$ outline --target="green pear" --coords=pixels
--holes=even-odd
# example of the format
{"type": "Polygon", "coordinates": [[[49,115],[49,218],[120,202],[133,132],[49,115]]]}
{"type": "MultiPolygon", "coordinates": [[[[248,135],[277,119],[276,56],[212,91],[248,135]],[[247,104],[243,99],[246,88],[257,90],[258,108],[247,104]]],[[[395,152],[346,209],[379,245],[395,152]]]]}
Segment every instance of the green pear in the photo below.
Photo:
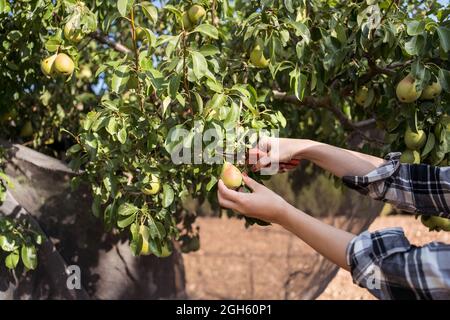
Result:
{"type": "Polygon", "coordinates": [[[420,98],[426,100],[432,100],[441,94],[442,90],[442,88],[439,82],[437,81],[438,82],[434,82],[430,85],[426,86],[423,90],[422,94],[421,94],[420,98]]]}
{"type": "Polygon", "coordinates": [[[188,11],[188,15],[189,19],[194,25],[198,24],[201,19],[205,16],[206,12],[204,8],[202,6],[198,5],[193,5],[188,11]]]}
{"type": "Polygon", "coordinates": [[[55,53],[54,55],[50,56],[45,59],[41,61],[41,70],[47,77],[51,77],[54,73],[54,63],[57,56],[55,53]]]}
{"type": "Polygon", "coordinates": [[[420,96],[422,92],[416,90],[416,81],[413,76],[410,74],[398,83],[396,90],[396,94],[399,100],[404,103],[410,103],[416,101],[420,96]]]}
{"type": "Polygon", "coordinates": [[[411,164],[419,164],[421,159],[420,160],[420,155],[418,151],[414,150],[412,150],[406,149],[402,154],[400,158],[400,162],[402,163],[411,164]]]}
{"type": "Polygon", "coordinates": [[[363,86],[357,92],[355,96],[355,100],[356,104],[360,106],[364,106],[368,97],[368,93],[369,91],[367,87],[363,86]]]}
{"type": "Polygon", "coordinates": [[[404,141],[408,149],[414,150],[418,150],[423,147],[426,142],[426,137],[427,139],[426,133],[422,130],[418,130],[417,134],[414,132],[408,127],[405,132],[404,141]]]}
{"type": "Polygon", "coordinates": [[[182,16],[183,29],[188,30],[192,29],[193,26],[190,20],[187,12],[184,12],[182,16]]]}
{"type": "Polygon", "coordinates": [[[32,124],[30,120],[28,120],[21,129],[20,134],[19,132],[20,137],[25,138],[31,137],[33,134],[33,128],[32,124]]]}
{"type": "Polygon", "coordinates": [[[74,64],[73,60],[67,55],[63,53],[59,53],[61,54],[58,54],[54,62],[54,66],[56,71],[61,74],[64,75],[71,75],[73,72],[75,67],[74,64]]]}
{"type": "Polygon", "coordinates": [[[450,231],[450,219],[445,218],[437,216],[428,216],[422,215],[421,217],[421,221],[425,226],[429,228],[429,231],[450,231]]]}
{"type": "Polygon", "coordinates": [[[250,54],[250,60],[253,65],[259,68],[267,68],[268,64],[269,66],[269,62],[264,56],[264,52],[260,45],[256,45],[253,49],[250,54]]]}
{"type": "Polygon", "coordinates": [[[67,22],[64,27],[64,37],[68,40],[74,43],[79,43],[83,38],[83,34],[81,30],[75,27],[74,22],[74,20],[72,19],[67,22]]]}
{"type": "Polygon", "coordinates": [[[227,188],[234,189],[235,189],[241,186],[243,180],[242,175],[238,168],[236,167],[232,164],[228,162],[225,162],[222,169],[222,172],[220,177],[224,183],[227,188]]]}

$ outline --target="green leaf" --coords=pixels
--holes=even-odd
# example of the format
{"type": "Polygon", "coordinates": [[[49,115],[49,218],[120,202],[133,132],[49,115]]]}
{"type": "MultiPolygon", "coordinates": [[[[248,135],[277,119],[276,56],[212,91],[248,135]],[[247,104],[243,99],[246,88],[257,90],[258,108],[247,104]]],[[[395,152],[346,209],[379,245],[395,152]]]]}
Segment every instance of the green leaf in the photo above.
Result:
{"type": "Polygon", "coordinates": [[[295,12],[294,11],[293,4],[292,5],[292,0],[284,0],[284,4],[287,10],[291,13],[295,12]]]}
{"type": "Polygon", "coordinates": [[[174,199],[174,191],[170,185],[166,184],[164,184],[163,187],[163,199],[162,204],[164,208],[166,208],[170,206],[173,203],[174,199]]]}
{"type": "Polygon", "coordinates": [[[235,103],[233,102],[230,107],[228,111],[227,110],[227,115],[223,122],[225,130],[226,129],[231,129],[236,128],[237,125],[239,121],[240,116],[239,111],[239,106],[235,103]]]}
{"type": "Polygon", "coordinates": [[[206,110],[217,110],[221,107],[226,103],[227,97],[225,94],[221,93],[217,93],[213,95],[212,99],[207,102],[206,106],[206,110]]]}
{"type": "Polygon", "coordinates": [[[61,40],[55,39],[49,39],[45,44],[45,48],[50,52],[56,52],[59,48],[61,44],[61,40]]]}
{"type": "Polygon", "coordinates": [[[132,204],[127,202],[121,204],[118,209],[118,214],[121,216],[127,216],[132,215],[138,212],[139,210],[139,208],[132,204]]]}
{"type": "Polygon", "coordinates": [[[172,76],[170,80],[169,79],[168,93],[170,97],[170,98],[174,99],[176,96],[178,92],[180,86],[181,80],[181,75],[177,74],[173,76],[172,76]]]}
{"type": "Polygon", "coordinates": [[[19,251],[17,250],[15,250],[9,254],[5,259],[5,266],[9,269],[15,269],[19,261],[19,251]]]}
{"type": "Polygon", "coordinates": [[[207,24],[201,24],[194,29],[193,32],[199,32],[204,35],[214,39],[218,39],[218,32],[217,28],[211,25],[207,24]]]}
{"type": "Polygon", "coordinates": [[[119,13],[123,16],[127,16],[128,0],[118,0],[117,2],[117,6],[119,13]]]}
{"type": "Polygon", "coordinates": [[[0,235],[0,246],[3,251],[10,252],[14,251],[17,247],[16,243],[13,239],[7,238],[8,237],[2,235],[1,237],[0,235]]]}
{"type": "Polygon", "coordinates": [[[445,53],[446,52],[450,51],[450,28],[445,27],[441,26],[436,29],[440,40],[440,45],[442,49],[445,53]]]}
{"type": "Polygon", "coordinates": [[[413,20],[414,21],[409,21],[405,24],[407,24],[407,33],[412,36],[415,36],[421,34],[425,31],[425,23],[423,20],[419,21],[413,20]]]}
{"type": "Polygon", "coordinates": [[[109,118],[108,123],[106,127],[107,132],[111,135],[114,136],[116,134],[117,134],[118,125],[116,120],[114,116],[113,116],[109,118]]]}
{"type": "Polygon", "coordinates": [[[204,113],[203,112],[203,100],[201,96],[196,92],[194,92],[195,100],[196,98],[197,108],[197,112],[200,114],[204,113]]]}
{"type": "Polygon", "coordinates": [[[155,221],[152,216],[149,215],[147,221],[148,219],[149,232],[151,237],[154,238],[163,239],[165,236],[165,229],[159,221],[155,221]]]}
{"type": "Polygon", "coordinates": [[[4,13],[2,12],[6,11],[6,7],[7,3],[5,2],[8,0],[0,0],[0,13],[4,13]]]}
{"type": "Polygon", "coordinates": [[[215,55],[219,53],[220,53],[220,51],[217,47],[213,45],[208,44],[203,46],[200,49],[200,53],[204,56],[206,57],[215,55]]]}
{"type": "Polygon", "coordinates": [[[22,261],[26,268],[30,270],[34,270],[36,268],[37,264],[37,254],[35,246],[31,245],[23,245],[21,249],[21,255],[22,261]]]}
{"type": "Polygon", "coordinates": [[[133,215],[125,216],[120,216],[117,222],[117,226],[121,228],[125,228],[131,224],[135,221],[136,214],[131,214],[133,215]]]}
{"type": "Polygon", "coordinates": [[[440,70],[439,68],[439,81],[442,87],[446,92],[450,92],[450,71],[446,70],[441,68],[440,70]]]}
{"type": "Polygon", "coordinates": [[[290,21],[291,26],[295,29],[295,33],[297,36],[301,36],[305,41],[307,43],[309,43],[311,38],[311,34],[307,26],[304,24],[300,22],[290,21]]]}
{"type": "Polygon", "coordinates": [[[195,76],[199,79],[200,79],[209,71],[207,66],[207,62],[204,56],[199,52],[195,51],[191,51],[191,55],[193,63],[193,69],[195,76]]]}
{"type": "Polygon", "coordinates": [[[121,128],[117,135],[117,137],[118,139],[121,144],[125,144],[127,140],[127,133],[126,128],[121,128]]]}
{"type": "Polygon", "coordinates": [[[211,191],[211,190],[216,184],[218,180],[215,176],[211,176],[211,177],[207,185],[206,186],[206,191],[211,191]]]}
{"type": "Polygon", "coordinates": [[[409,40],[409,41],[405,43],[405,48],[406,52],[410,55],[418,55],[422,52],[424,48],[426,43],[425,39],[422,35],[418,35],[413,37],[409,40]]]}
{"type": "Polygon", "coordinates": [[[147,3],[142,3],[142,8],[145,15],[150,21],[154,24],[158,22],[158,12],[156,8],[152,5],[146,2],[147,3]]]}
{"type": "Polygon", "coordinates": [[[431,152],[435,145],[435,140],[436,140],[434,135],[431,131],[428,135],[427,141],[421,155],[421,157],[425,157],[427,154],[431,152]]]}
{"type": "Polygon", "coordinates": [[[126,87],[126,85],[130,77],[129,67],[126,65],[122,65],[120,66],[114,70],[111,86],[111,90],[114,92],[119,93],[123,91],[126,87]]]}
{"type": "MultiPolygon", "coordinates": [[[[140,253],[142,249],[143,242],[143,238],[140,232],[139,231],[139,227],[137,227],[135,223],[130,228],[132,234],[132,238],[130,242],[130,247],[131,251],[134,256],[138,256],[140,253]]],[[[142,226],[143,230],[145,231],[147,230],[145,228],[149,229],[145,226],[142,226]]]]}

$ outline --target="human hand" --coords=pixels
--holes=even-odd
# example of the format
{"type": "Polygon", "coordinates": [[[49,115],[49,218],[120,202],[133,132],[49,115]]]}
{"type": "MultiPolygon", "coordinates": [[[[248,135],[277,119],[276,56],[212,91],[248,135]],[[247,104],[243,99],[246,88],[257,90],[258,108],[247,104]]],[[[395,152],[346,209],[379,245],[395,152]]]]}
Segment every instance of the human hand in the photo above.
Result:
{"type": "Polygon", "coordinates": [[[265,167],[269,166],[271,164],[278,163],[279,169],[281,172],[295,168],[300,162],[300,155],[301,145],[300,147],[301,140],[295,139],[265,137],[258,142],[258,146],[249,150],[249,157],[251,164],[253,164],[252,171],[258,171],[265,167]]]}
{"type": "Polygon", "coordinates": [[[250,188],[253,192],[249,193],[235,191],[226,187],[222,180],[219,180],[218,187],[218,199],[221,206],[227,208],[237,211],[246,216],[259,219],[267,222],[280,223],[287,210],[288,203],[278,195],[263,185],[257,182],[244,174],[243,179],[246,186],[250,188]]]}

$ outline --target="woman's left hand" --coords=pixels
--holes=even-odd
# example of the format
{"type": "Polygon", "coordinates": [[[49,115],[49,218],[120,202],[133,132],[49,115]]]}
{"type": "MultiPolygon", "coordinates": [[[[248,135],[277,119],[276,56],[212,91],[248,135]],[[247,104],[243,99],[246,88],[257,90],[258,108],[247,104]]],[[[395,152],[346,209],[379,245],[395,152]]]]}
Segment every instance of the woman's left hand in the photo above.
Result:
{"type": "Polygon", "coordinates": [[[222,180],[219,180],[218,187],[218,198],[221,206],[227,208],[237,211],[246,216],[259,219],[267,222],[280,223],[286,213],[288,204],[284,199],[263,185],[257,182],[249,177],[244,175],[243,178],[245,185],[251,189],[252,193],[241,192],[235,191],[226,187],[222,180]]]}

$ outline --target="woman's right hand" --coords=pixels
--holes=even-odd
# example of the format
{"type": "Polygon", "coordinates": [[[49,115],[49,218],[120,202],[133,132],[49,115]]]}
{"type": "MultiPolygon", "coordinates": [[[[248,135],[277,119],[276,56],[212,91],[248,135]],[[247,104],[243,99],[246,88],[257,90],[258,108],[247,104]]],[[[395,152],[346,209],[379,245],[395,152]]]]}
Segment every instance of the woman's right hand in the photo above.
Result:
{"type": "Polygon", "coordinates": [[[275,163],[278,163],[280,171],[286,171],[295,168],[300,162],[301,140],[297,139],[263,137],[258,143],[256,147],[249,150],[249,155],[250,163],[253,164],[252,171],[258,171],[265,167],[275,163]]]}

